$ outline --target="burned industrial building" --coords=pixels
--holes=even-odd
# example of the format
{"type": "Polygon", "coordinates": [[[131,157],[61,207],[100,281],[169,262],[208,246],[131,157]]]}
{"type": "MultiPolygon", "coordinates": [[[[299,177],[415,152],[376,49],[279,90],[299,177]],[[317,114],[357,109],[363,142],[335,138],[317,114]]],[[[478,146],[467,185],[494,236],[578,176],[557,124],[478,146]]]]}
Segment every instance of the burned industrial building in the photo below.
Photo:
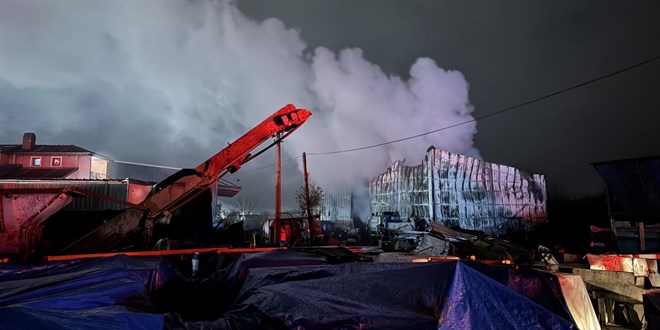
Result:
{"type": "MultiPolygon", "coordinates": [[[[315,219],[338,234],[323,241],[299,239],[315,229],[304,227],[307,217],[280,214],[279,220],[257,216],[244,222],[238,236],[233,236],[232,223],[222,232],[199,232],[199,228],[211,229],[215,196],[233,196],[241,188],[220,179],[223,172],[211,167],[215,155],[194,170],[170,168],[109,160],[103,174],[121,179],[95,179],[90,167],[85,179],[67,177],[79,170],[57,171],[57,165],[67,163],[53,154],[40,156],[51,166],[31,164],[5,164],[11,159],[33,159],[38,156],[21,149],[21,157],[8,156],[19,147],[3,145],[2,152],[6,177],[0,181],[0,254],[9,255],[7,268],[0,264],[0,285],[20,287],[27,292],[40,289],[38,284],[56,277],[85,288],[73,294],[63,290],[55,299],[71,300],[77,294],[116,298],[120,302],[102,306],[100,324],[137,324],[143,321],[116,321],[112,316],[150,318],[157,327],[188,327],[193,323],[214,328],[228,319],[247,328],[265,324],[274,327],[334,327],[327,314],[341,323],[358,326],[365,320],[374,324],[384,320],[397,329],[411,324],[436,326],[439,320],[418,311],[436,308],[446,326],[469,320],[472,329],[483,321],[469,312],[487,303],[507,302],[506,311],[517,324],[543,314],[542,327],[599,329],[599,324],[588,294],[593,294],[599,305],[622,299],[639,308],[641,301],[639,278],[658,287],[656,255],[612,256],[586,255],[590,265],[568,268],[573,274],[546,271],[560,269],[548,248],[529,250],[497,237],[511,231],[528,231],[547,220],[545,176],[430,147],[420,165],[410,166],[399,160],[369,183],[372,218],[379,218],[376,246],[360,239],[360,228],[353,228],[355,205],[350,187],[326,193],[314,212],[315,219]],[[103,286],[119,285],[112,276],[119,274],[132,279],[157,310],[136,311],[123,305],[138,306],[130,297],[105,292],[103,286]],[[598,283],[607,276],[596,273],[614,265],[636,282],[625,286],[638,289],[634,294],[612,296],[608,289],[621,283],[598,283]],[[457,301],[468,295],[475,305],[455,313],[449,305],[429,306],[392,299],[408,294],[424,297],[423,301],[457,301]],[[36,281],[20,281],[10,269],[14,256],[43,257],[51,264],[34,268],[25,266],[18,272],[36,281]],[[149,219],[143,202],[162,192],[159,202],[166,209],[158,219],[149,219]],[[303,299],[304,295],[327,297],[335,302],[315,316],[312,311],[321,309],[303,299]],[[111,227],[104,235],[88,236],[113,223],[134,226],[117,236],[111,227]],[[399,312],[409,310],[408,317],[392,317],[381,312],[382,307],[399,312]],[[277,287],[281,296],[272,303],[260,298],[277,287]],[[186,188],[195,193],[178,205],[182,192],[169,190],[186,188]],[[403,287],[390,284],[403,276],[416,279],[403,287]],[[365,283],[381,283],[377,291],[364,295],[365,283]],[[195,181],[211,168],[215,176],[200,183],[195,181]],[[281,320],[281,314],[292,310],[297,313],[292,320],[281,320]],[[136,245],[146,240],[135,233],[148,234],[151,245],[136,245]],[[244,233],[254,234],[249,247],[245,247],[244,233]],[[546,283],[531,293],[520,288],[546,283]],[[452,290],[429,290],[436,285],[449,285],[452,290]],[[357,303],[378,307],[374,309],[349,307],[357,303]],[[241,307],[248,304],[258,309],[257,315],[241,307]],[[99,270],[91,273],[76,272],[77,267],[99,270]],[[159,313],[170,313],[177,317],[158,319],[159,313]],[[256,239],[261,229],[271,238],[256,239]],[[420,231],[419,219],[431,226],[420,231]],[[262,276],[282,279],[265,283],[262,276]],[[487,266],[514,264],[515,268],[487,266]],[[159,182],[139,181],[135,177],[159,182]],[[483,301],[484,291],[491,295],[483,301]],[[280,232],[288,229],[284,239],[280,232]]],[[[643,225],[638,229],[641,246],[648,246],[654,229],[643,225]]],[[[498,316],[483,309],[478,313],[492,324],[498,324],[498,316]]],[[[650,159],[653,169],[636,173],[655,178],[658,158],[650,159]]],[[[67,310],[49,320],[64,324],[70,317],[67,310]]],[[[76,154],[91,163],[92,152],[86,151],[76,154]]],[[[30,150],[53,151],[53,147],[33,145],[30,150]]],[[[18,312],[17,305],[8,304],[4,312],[18,312]]],[[[90,326],[97,319],[82,317],[81,321],[90,326]]],[[[11,326],[16,326],[20,317],[8,317],[11,326]]],[[[24,298],[9,293],[8,297],[22,303],[24,298]]],[[[87,311],[86,306],[77,306],[72,311],[87,311]]],[[[242,162],[250,156],[238,155],[236,159],[242,162]]],[[[601,321],[609,310],[599,310],[601,321]]],[[[649,205],[657,206],[657,200],[649,198],[649,205]]],[[[654,191],[650,185],[644,191],[654,191]]]]}
{"type": "MultiPolygon", "coordinates": [[[[367,236],[353,223],[356,212],[351,187],[325,192],[313,215],[326,236],[323,241],[311,239],[314,228],[305,227],[308,217],[283,213],[277,219],[268,219],[263,215],[243,217],[240,231],[231,223],[220,232],[210,226],[217,196],[234,196],[241,188],[221,179],[222,171],[212,180],[188,186],[195,195],[178,205],[169,202],[177,200],[180,192],[166,190],[197,179],[197,174],[207,170],[213,157],[194,170],[164,167],[103,159],[105,166],[92,166],[95,153],[75,146],[54,147],[27,143],[27,149],[18,145],[3,145],[0,187],[0,252],[10,264],[17,254],[26,261],[49,261],[44,271],[26,266],[22,272],[38,281],[18,281],[11,271],[0,274],[0,285],[20,285],[26,291],[36,290],[42,278],[63,277],[74,283],[94,283],[82,293],[106,297],[98,285],[118,285],[105,276],[119,272],[135,279],[135,287],[145,282],[144,295],[149,296],[159,312],[177,314],[177,318],[153,322],[164,327],[187,327],[193,322],[213,327],[232,317],[232,321],[247,327],[255,326],[254,322],[272,322],[271,326],[296,327],[303,324],[312,327],[333,326],[324,319],[310,319],[310,304],[292,293],[272,304],[258,298],[276,285],[286,292],[328,295],[335,301],[344,301],[318,314],[338,317],[345,324],[386,320],[398,328],[426,318],[420,313],[393,320],[376,309],[365,317],[364,309],[342,308],[358,301],[386,308],[406,290],[425,297],[457,301],[456,291],[430,291],[427,286],[448,283],[462,294],[481,298],[484,289],[494,294],[488,301],[501,302],[500,295],[515,297],[507,308],[516,322],[525,322],[531,301],[543,295],[543,309],[533,311],[533,315],[547,314],[547,327],[598,329],[614,308],[601,307],[619,300],[629,302],[622,309],[634,323],[644,294],[659,286],[656,254],[616,255],[586,255],[585,265],[561,266],[574,274],[556,272],[561,267],[547,247],[533,251],[499,237],[516,230],[526,232],[547,221],[547,201],[544,176],[430,147],[419,165],[407,166],[404,160],[395,162],[369,183],[371,221],[377,218],[376,231],[367,236]],[[335,279],[345,282],[344,276],[372,281],[376,278],[387,279],[378,290],[389,294],[352,295],[366,289],[359,280],[344,290],[332,284],[335,279]],[[161,190],[166,192],[161,202],[168,210],[149,228],[143,204],[161,190]],[[100,248],[96,237],[87,238],[113,221],[137,219],[138,213],[144,218],[129,223],[136,228],[116,236],[108,229],[100,248]],[[534,294],[510,286],[512,281],[523,283],[547,283],[534,294]],[[102,270],[89,276],[74,271],[56,272],[78,265],[102,270]],[[416,278],[406,289],[386,284],[403,276],[416,278]],[[72,157],[79,157],[86,166],[59,171],[72,157]],[[289,323],[279,321],[282,311],[304,311],[289,323]],[[261,283],[260,274],[282,276],[290,280],[261,283]],[[249,302],[261,311],[257,318],[240,307],[249,302]],[[219,279],[205,290],[198,290],[207,278],[219,279]],[[599,307],[598,320],[588,295],[592,294],[599,307]],[[134,233],[148,234],[151,245],[138,245],[146,240],[134,233]],[[623,294],[614,291],[621,286],[632,292],[623,294]],[[515,268],[487,266],[514,264],[515,268]],[[245,234],[251,235],[248,249],[245,234]],[[74,153],[59,155],[54,151],[74,153]]],[[[655,243],[656,228],[640,222],[657,223],[657,198],[643,192],[656,192],[657,157],[643,159],[594,164],[622,205],[638,221],[632,229],[612,226],[619,238],[634,238],[630,251],[645,251],[655,243]],[[633,200],[623,198],[643,193],[633,200]]],[[[446,305],[440,312],[446,325],[469,319],[473,329],[479,321],[469,313],[452,314],[446,305]]],[[[119,303],[103,314],[148,317],[159,314],[118,308],[119,303]]],[[[430,308],[394,301],[396,310],[430,308]]],[[[59,318],[51,318],[55,322],[63,323],[69,314],[59,318]]],[[[62,290],[61,299],[70,299],[71,294],[62,290]]],[[[35,134],[24,136],[30,142],[35,140],[35,134]]],[[[4,310],[11,312],[17,307],[11,304],[4,310]]],[[[439,322],[431,317],[428,324],[439,322]]],[[[18,318],[10,317],[13,326],[18,318]]],[[[600,232],[608,230],[591,226],[600,232]]]]}
{"type": "Polygon", "coordinates": [[[466,156],[441,150],[431,146],[427,151],[421,165],[405,166],[405,160],[397,161],[387,168],[386,172],[374,178],[369,185],[369,192],[371,203],[371,211],[375,217],[386,212],[398,212],[402,219],[424,218],[447,227],[458,227],[462,229],[483,231],[484,233],[498,235],[511,231],[531,230],[536,224],[547,221],[545,177],[539,174],[532,174],[510,166],[496,164],[466,156]]]}

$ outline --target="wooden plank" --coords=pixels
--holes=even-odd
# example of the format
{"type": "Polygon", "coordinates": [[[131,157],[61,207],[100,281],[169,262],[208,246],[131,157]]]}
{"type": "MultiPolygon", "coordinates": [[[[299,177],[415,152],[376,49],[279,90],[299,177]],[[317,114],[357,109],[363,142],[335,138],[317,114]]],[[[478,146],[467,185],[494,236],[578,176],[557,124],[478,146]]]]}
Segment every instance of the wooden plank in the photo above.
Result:
{"type": "Polygon", "coordinates": [[[650,282],[653,287],[660,287],[660,276],[658,266],[658,261],[656,260],[649,259],[647,262],[649,273],[648,277],[650,282]]]}
{"type": "Polygon", "coordinates": [[[607,325],[608,321],[607,316],[608,314],[606,308],[605,299],[607,298],[599,298],[598,300],[597,298],[599,317],[600,323],[603,327],[607,325]]]}
{"type": "Polygon", "coordinates": [[[635,276],[645,276],[643,277],[649,276],[649,269],[648,264],[646,259],[637,258],[633,258],[633,272],[635,276]]]}
{"type": "Polygon", "coordinates": [[[607,283],[627,285],[635,286],[635,277],[633,273],[595,270],[590,269],[574,268],[571,273],[575,274],[580,275],[585,283],[607,283]]]}
{"type": "Polygon", "coordinates": [[[606,297],[623,302],[641,304],[643,294],[648,291],[633,285],[626,285],[607,283],[590,282],[592,283],[587,283],[587,289],[595,292],[597,296],[606,297]]]}

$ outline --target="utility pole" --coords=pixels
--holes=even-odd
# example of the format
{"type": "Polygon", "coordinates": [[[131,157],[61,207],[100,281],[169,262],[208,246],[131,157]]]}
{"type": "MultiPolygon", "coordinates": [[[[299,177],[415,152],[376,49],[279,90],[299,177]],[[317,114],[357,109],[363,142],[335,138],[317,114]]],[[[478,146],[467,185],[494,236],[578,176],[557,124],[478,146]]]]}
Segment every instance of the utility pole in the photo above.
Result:
{"type": "Polygon", "coordinates": [[[279,131],[276,136],[277,141],[276,152],[276,195],[275,218],[275,225],[274,242],[279,245],[280,241],[281,219],[281,143],[280,139],[282,134],[279,131]]]}
{"type": "Polygon", "coordinates": [[[314,237],[313,217],[311,213],[310,197],[309,192],[309,183],[308,178],[309,174],[307,170],[306,152],[303,152],[303,163],[304,173],[305,191],[306,213],[307,211],[309,229],[310,237],[310,243],[313,241],[314,237]]]}

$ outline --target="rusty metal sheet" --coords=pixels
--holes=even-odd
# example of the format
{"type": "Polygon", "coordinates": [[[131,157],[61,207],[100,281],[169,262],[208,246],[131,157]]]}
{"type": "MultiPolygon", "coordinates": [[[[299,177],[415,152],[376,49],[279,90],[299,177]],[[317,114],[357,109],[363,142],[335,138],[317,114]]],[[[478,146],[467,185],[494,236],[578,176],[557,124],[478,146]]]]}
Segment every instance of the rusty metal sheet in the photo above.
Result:
{"type": "Polygon", "coordinates": [[[369,187],[372,213],[380,214],[384,212],[399,211],[402,218],[417,217],[427,218],[447,227],[458,226],[463,229],[480,230],[490,234],[503,234],[510,230],[520,231],[533,228],[536,223],[547,221],[545,177],[541,175],[528,173],[509,166],[494,164],[466,156],[437,149],[432,147],[427,152],[422,164],[414,166],[405,166],[403,161],[396,161],[382,174],[373,179],[369,187]]]}

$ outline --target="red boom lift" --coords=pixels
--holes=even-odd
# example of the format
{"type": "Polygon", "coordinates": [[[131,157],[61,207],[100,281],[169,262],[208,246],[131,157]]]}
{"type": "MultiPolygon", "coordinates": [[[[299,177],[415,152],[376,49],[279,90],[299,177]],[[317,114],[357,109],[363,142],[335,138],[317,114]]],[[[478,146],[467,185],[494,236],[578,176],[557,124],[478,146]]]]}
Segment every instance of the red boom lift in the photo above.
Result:
{"type": "MultiPolygon", "coordinates": [[[[174,212],[203,193],[208,193],[221,177],[229,173],[234,173],[245,163],[256,157],[289,135],[306,122],[312,112],[305,109],[299,109],[290,103],[277,111],[225,148],[193,169],[183,169],[157,184],[150,195],[141,203],[131,205],[121,213],[110,219],[97,228],[65,247],[55,254],[86,254],[116,251],[129,251],[133,249],[150,250],[153,245],[152,239],[154,224],[167,222],[174,212]],[[272,137],[275,142],[254,154],[250,153],[272,137]]],[[[30,242],[21,242],[21,244],[30,244],[30,242]]],[[[39,230],[34,225],[30,227],[39,230]]]]}

